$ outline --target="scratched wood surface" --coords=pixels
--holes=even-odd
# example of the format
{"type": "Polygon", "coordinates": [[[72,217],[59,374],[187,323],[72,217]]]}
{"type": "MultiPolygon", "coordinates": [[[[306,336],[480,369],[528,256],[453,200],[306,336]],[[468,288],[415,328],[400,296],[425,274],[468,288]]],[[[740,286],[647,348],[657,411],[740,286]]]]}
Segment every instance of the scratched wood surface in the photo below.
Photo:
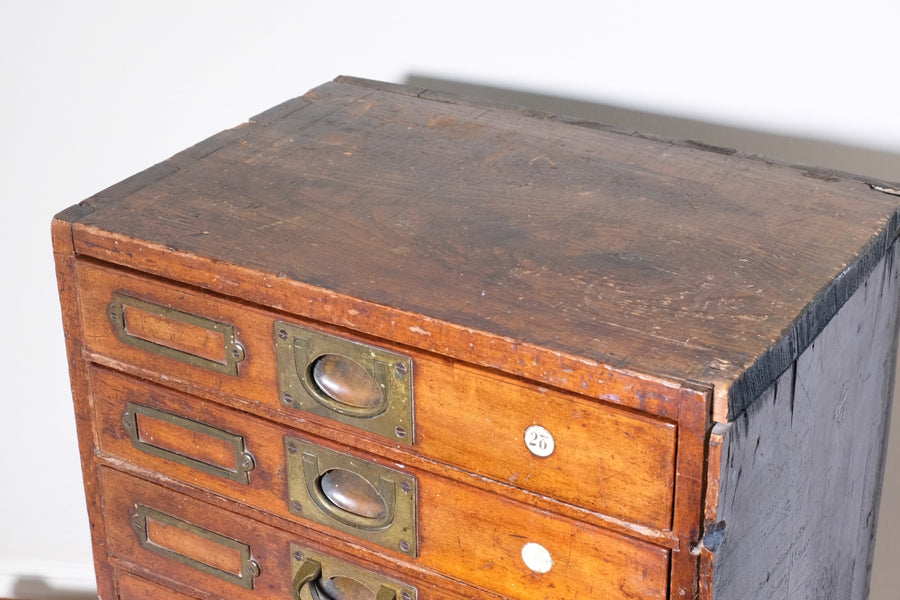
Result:
{"type": "Polygon", "coordinates": [[[900,278],[900,249],[894,247],[790,370],[780,377],[754,406],[731,425],[725,434],[717,498],[711,494],[715,516],[707,516],[722,527],[712,538],[712,597],[738,600],[764,598],[800,600],[861,600],[867,598],[892,392],[900,278]]]}
{"type": "MultiPolygon", "coordinates": [[[[679,381],[693,380],[716,386],[718,417],[737,416],[797,357],[876,263],[898,229],[897,198],[871,189],[864,181],[839,174],[812,172],[737,155],[625,135],[548,116],[456,99],[432,92],[344,79],[323,86],[205,142],[92,199],[62,218],[73,221],[82,253],[100,245],[91,237],[110,231],[138,240],[155,240],[169,249],[292,279],[488,334],[580,356],[617,368],[679,381]]],[[[148,246],[139,259],[159,263],[148,246]]]]}
{"type": "MultiPolygon", "coordinates": [[[[424,582],[423,597],[573,597],[861,598],[865,592],[880,477],[897,317],[899,200],[850,175],[809,171],[709,148],[679,145],[547,115],[410,88],[342,78],[223,132],[59,214],[53,232],[101,594],[148,595],[160,582],[187,596],[215,597],[213,581],[202,583],[183,565],[168,571],[138,544],[130,520],[136,504],[149,503],[237,539],[252,536],[263,568],[262,597],[278,596],[287,580],[287,541],[299,534],[341,554],[424,582]],[[417,444],[404,448],[315,416],[290,415],[277,394],[272,321],[295,320],[415,357],[417,444]],[[285,504],[283,438],[287,432],[383,465],[404,465],[420,485],[420,555],[414,562],[339,531],[302,523],[285,504]],[[225,375],[119,342],[107,318],[112,291],[234,325],[246,354],[236,374],[225,375]],[[121,423],[125,401],[140,402],[244,436],[257,462],[247,486],[136,450],[121,423]],[[518,436],[531,421],[549,424],[561,441],[556,456],[532,468],[518,436]],[[540,576],[521,561],[522,528],[543,540],[557,566],[540,576]],[[153,583],[115,577],[126,570],[153,583]]],[[[163,320],[138,313],[131,333],[219,361],[224,339],[199,340],[163,320]]],[[[140,425],[156,445],[218,466],[238,459],[197,450],[200,442],[145,421],[140,425]]],[[[153,537],[194,553],[192,537],[153,529],[153,537]]]]}

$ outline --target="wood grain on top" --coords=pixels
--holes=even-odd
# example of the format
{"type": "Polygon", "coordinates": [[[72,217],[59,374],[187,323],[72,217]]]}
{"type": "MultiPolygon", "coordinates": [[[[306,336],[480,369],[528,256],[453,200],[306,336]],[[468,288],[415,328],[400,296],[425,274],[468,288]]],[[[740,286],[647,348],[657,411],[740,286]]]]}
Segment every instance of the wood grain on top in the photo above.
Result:
{"type": "Polygon", "coordinates": [[[797,357],[883,255],[898,229],[897,198],[871,189],[865,181],[849,176],[814,173],[757,159],[612,132],[543,115],[448,98],[436,93],[339,79],[233,128],[88,201],[83,208],[61,217],[77,221],[75,236],[108,231],[327,289],[356,298],[655,377],[712,384],[735,417],[797,357]]]}

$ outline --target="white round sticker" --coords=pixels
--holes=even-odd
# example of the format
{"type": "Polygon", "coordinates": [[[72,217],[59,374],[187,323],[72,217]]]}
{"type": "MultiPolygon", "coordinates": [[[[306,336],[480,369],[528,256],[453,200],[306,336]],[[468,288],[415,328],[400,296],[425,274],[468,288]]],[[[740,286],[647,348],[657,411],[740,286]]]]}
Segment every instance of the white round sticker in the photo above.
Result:
{"type": "Polygon", "coordinates": [[[548,457],[555,451],[555,442],[551,433],[545,428],[539,425],[532,425],[527,428],[524,433],[524,442],[529,451],[536,456],[541,457],[548,457]]]}
{"type": "Polygon", "coordinates": [[[553,560],[548,550],[539,544],[530,542],[523,547],[521,553],[523,560],[528,568],[533,571],[540,574],[547,573],[553,567],[553,560]]]}

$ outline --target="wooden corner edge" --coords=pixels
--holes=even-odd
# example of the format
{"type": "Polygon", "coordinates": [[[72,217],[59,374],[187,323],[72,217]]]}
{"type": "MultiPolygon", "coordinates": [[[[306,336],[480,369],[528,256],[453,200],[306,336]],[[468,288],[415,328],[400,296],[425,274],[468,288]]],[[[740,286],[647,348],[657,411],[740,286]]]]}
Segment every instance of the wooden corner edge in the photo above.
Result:
{"type": "Polygon", "coordinates": [[[57,254],[74,254],[74,243],[72,229],[72,221],[62,219],[58,214],[51,220],[51,239],[53,252],[57,254]]]}
{"type": "Polygon", "coordinates": [[[729,421],[729,383],[726,381],[716,381],[714,384],[714,393],[712,403],[712,421],[719,423],[724,423],[729,421]]]}
{"type": "Polygon", "coordinates": [[[74,254],[73,225],[83,217],[95,210],[94,206],[90,202],[86,201],[71,206],[57,213],[51,220],[51,237],[54,253],[74,254]]]}
{"type": "Polygon", "coordinates": [[[727,524],[718,520],[719,487],[722,470],[722,458],[727,455],[728,434],[732,426],[730,423],[717,423],[712,426],[707,446],[707,467],[705,487],[703,530],[699,547],[699,600],[713,600],[713,569],[715,552],[724,535],[724,531],[727,524]]]}

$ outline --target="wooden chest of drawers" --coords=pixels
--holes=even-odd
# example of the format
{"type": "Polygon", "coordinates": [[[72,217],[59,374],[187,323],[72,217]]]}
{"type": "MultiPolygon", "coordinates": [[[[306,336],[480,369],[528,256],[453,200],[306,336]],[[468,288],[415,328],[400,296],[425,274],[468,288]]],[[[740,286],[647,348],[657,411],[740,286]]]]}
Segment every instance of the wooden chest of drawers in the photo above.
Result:
{"type": "Polygon", "coordinates": [[[52,228],[100,595],[103,599],[494,599],[862,598],[866,592],[891,393],[898,313],[897,199],[891,186],[775,164],[693,144],[674,144],[547,115],[344,77],[211,138],[59,214],[52,228]]]}

